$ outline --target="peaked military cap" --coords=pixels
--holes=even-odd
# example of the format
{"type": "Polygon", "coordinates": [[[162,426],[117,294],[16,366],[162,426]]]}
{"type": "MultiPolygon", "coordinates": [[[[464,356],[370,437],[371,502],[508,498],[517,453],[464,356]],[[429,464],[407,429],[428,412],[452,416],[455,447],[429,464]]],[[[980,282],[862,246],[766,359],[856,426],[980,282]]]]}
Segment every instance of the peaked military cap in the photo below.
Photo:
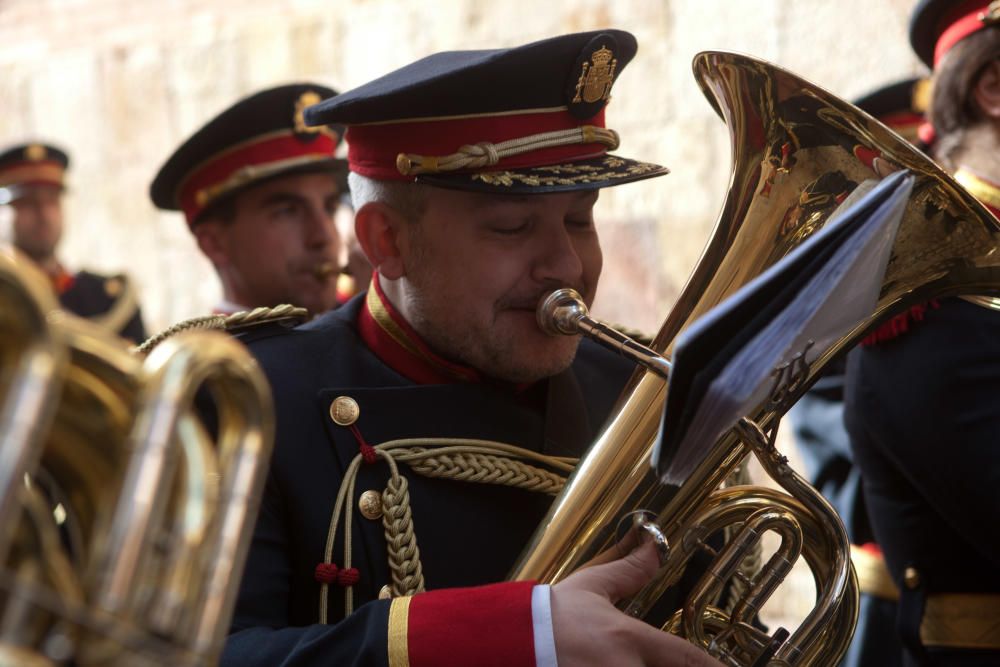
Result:
{"type": "Polygon", "coordinates": [[[68,155],[60,149],[48,144],[35,142],[14,145],[0,150],[0,189],[3,189],[3,204],[18,198],[24,187],[36,185],[49,185],[63,188],[65,172],[69,164],[68,155]]]}
{"type": "Polygon", "coordinates": [[[982,29],[1000,24],[1000,2],[987,0],[921,0],[915,8],[911,17],[910,30],[910,41],[913,49],[923,62],[933,69],[937,66],[943,56],[960,41],[982,29]]]}
{"type": "Polygon", "coordinates": [[[611,29],[556,37],[509,49],[441,52],[434,54],[306,110],[308,124],[346,124],[350,170],[373,179],[418,182],[459,189],[511,193],[532,193],[599,188],[666,174],[665,167],[607,154],[619,146],[618,133],[606,127],[604,113],[614,82],[638,49],[635,38],[626,32],[611,29]]]}
{"type": "Polygon", "coordinates": [[[346,171],[343,160],[335,158],[334,154],[343,134],[343,128],[338,126],[307,126],[302,115],[306,108],[336,94],[333,89],[309,83],[297,83],[265,90],[244,98],[221,113],[196,132],[169,157],[151,184],[150,195],[154,204],[163,210],[183,210],[189,225],[193,226],[208,207],[236,194],[248,187],[279,176],[308,171],[346,171]]]}
{"type": "Polygon", "coordinates": [[[918,135],[926,121],[925,114],[929,100],[929,78],[914,77],[883,86],[864,95],[856,100],[854,104],[892,129],[909,141],[916,144],[924,139],[918,135]]]}

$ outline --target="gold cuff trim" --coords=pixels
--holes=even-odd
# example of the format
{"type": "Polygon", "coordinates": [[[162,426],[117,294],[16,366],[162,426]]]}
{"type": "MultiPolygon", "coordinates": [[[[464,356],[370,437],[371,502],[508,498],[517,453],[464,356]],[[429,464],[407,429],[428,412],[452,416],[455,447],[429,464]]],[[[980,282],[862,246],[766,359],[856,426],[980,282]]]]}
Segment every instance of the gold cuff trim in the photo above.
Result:
{"type": "Polygon", "coordinates": [[[883,599],[895,601],[899,599],[899,591],[892,579],[882,556],[871,552],[852,544],[850,548],[852,562],[856,572],[860,592],[872,595],[883,599]]]}
{"type": "Polygon", "coordinates": [[[926,646],[1000,650],[1000,594],[936,594],[928,596],[920,629],[921,641],[926,646]]]}
{"type": "Polygon", "coordinates": [[[393,599],[390,606],[388,624],[388,667],[409,667],[408,646],[408,622],[409,608],[412,597],[407,596],[393,599]]]}

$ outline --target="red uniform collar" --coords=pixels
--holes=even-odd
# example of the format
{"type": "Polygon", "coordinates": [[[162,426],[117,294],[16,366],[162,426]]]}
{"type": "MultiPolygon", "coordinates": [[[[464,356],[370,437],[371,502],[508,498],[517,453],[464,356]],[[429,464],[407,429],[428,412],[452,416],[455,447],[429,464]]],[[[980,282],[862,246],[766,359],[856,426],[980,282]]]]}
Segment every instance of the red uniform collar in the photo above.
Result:
{"type": "Polygon", "coordinates": [[[359,310],[358,326],[361,337],[367,346],[388,366],[405,377],[419,384],[446,384],[458,382],[481,382],[483,378],[475,369],[446,360],[433,352],[391,303],[382,291],[377,274],[374,274],[363,307],[359,310]]]}
{"type": "Polygon", "coordinates": [[[57,294],[61,295],[67,292],[72,287],[75,282],[75,276],[66,271],[60,264],[57,274],[52,277],[52,282],[57,294]]]}

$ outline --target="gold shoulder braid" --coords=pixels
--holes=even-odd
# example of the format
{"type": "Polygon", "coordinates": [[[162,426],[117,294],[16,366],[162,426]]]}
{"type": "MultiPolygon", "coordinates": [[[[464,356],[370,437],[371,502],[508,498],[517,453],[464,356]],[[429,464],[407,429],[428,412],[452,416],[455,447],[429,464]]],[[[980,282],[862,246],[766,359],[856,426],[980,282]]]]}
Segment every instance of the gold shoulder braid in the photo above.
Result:
{"type": "MultiPolygon", "coordinates": [[[[407,480],[399,474],[398,463],[407,463],[414,472],[430,477],[510,486],[555,495],[562,489],[567,475],[574,469],[578,459],[563,457],[551,457],[505,443],[485,440],[438,438],[412,438],[388,441],[372,447],[375,457],[385,460],[390,469],[390,479],[382,495],[383,519],[390,568],[392,597],[408,596],[424,591],[424,582],[409,502],[407,480]]],[[[332,560],[334,543],[342,515],[344,520],[344,551],[343,570],[350,571],[352,567],[352,521],[356,475],[365,457],[359,452],[350,463],[338,492],[328,531],[323,566],[337,569],[332,560]]],[[[319,623],[328,623],[327,614],[329,582],[322,581],[319,609],[319,623]]],[[[353,612],[353,585],[349,582],[345,587],[345,617],[353,612]]]]}
{"type": "Polygon", "coordinates": [[[226,331],[235,335],[255,327],[271,324],[284,324],[292,327],[306,321],[308,317],[308,309],[285,304],[270,308],[264,307],[256,308],[250,311],[242,311],[228,315],[216,314],[196,317],[181,321],[154,335],[131,350],[136,353],[145,355],[165,340],[176,334],[189,329],[212,329],[226,331]]]}

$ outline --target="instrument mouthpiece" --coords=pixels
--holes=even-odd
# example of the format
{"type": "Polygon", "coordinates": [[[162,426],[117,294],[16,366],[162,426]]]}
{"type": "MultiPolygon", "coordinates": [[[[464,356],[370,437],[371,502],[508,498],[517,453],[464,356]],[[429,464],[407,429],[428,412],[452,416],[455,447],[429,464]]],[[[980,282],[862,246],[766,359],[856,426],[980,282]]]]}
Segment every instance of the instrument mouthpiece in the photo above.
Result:
{"type": "Polygon", "coordinates": [[[578,324],[581,320],[589,315],[589,311],[580,294],[572,288],[563,288],[554,291],[542,300],[537,309],[536,317],[539,327],[546,333],[552,336],[561,335],[575,335],[581,333],[578,324]]]}

